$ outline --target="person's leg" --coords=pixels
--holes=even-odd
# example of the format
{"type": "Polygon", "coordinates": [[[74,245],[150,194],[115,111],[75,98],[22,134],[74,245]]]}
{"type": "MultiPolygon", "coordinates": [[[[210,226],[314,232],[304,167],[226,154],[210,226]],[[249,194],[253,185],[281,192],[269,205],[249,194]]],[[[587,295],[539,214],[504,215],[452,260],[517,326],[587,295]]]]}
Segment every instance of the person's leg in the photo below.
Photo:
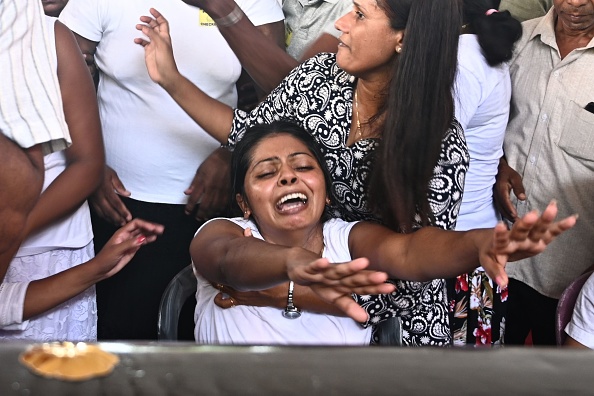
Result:
{"type": "Polygon", "coordinates": [[[532,309],[533,313],[532,330],[532,341],[533,345],[556,345],[556,336],[555,329],[556,311],[558,303],[558,300],[543,295],[532,289],[533,294],[534,293],[532,309]]]}
{"type": "Polygon", "coordinates": [[[522,282],[510,278],[508,286],[507,314],[506,319],[504,340],[506,345],[524,345],[527,337],[531,329],[531,321],[532,315],[531,308],[532,304],[531,297],[530,288],[522,282]]]}
{"type": "MultiPolygon", "coordinates": [[[[123,270],[115,276],[97,284],[98,322],[98,340],[128,339],[145,340],[156,340],[158,313],[161,297],[170,280],[183,268],[191,263],[189,252],[189,245],[199,224],[191,217],[184,214],[184,205],[153,204],[127,199],[123,200],[133,216],[165,225],[164,234],[151,244],[143,247],[123,270]]],[[[96,251],[102,246],[116,228],[93,216],[96,251]]]]}

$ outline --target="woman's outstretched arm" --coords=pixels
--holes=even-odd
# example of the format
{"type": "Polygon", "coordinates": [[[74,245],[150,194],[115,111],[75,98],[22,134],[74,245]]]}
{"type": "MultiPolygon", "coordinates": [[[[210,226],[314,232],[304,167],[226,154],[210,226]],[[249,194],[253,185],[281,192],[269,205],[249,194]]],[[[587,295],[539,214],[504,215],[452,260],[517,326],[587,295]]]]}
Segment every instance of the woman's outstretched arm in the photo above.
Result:
{"type": "Polygon", "coordinates": [[[173,55],[171,38],[169,32],[169,25],[166,19],[156,10],[151,7],[150,12],[152,16],[141,16],[140,19],[144,24],[137,24],[137,28],[149,38],[136,38],[134,42],[144,47],[145,51],[145,59],[148,72],[152,80],[161,85],[189,116],[207,132],[221,143],[226,143],[232,125],[233,115],[233,109],[206,94],[185,77],[179,73],[173,55]]]}
{"type": "MultiPolygon", "coordinates": [[[[501,287],[506,286],[508,281],[505,266],[508,261],[516,261],[542,252],[559,235],[575,225],[578,216],[571,216],[556,222],[557,208],[556,203],[552,201],[540,216],[534,211],[527,214],[516,222],[509,231],[502,222],[492,229],[473,230],[464,232],[442,230],[432,227],[425,227],[411,234],[403,234],[395,233],[381,226],[367,223],[360,223],[354,226],[349,236],[349,242],[352,258],[365,257],[370,261],[369,269],[387,272],[391,277],[406,280],[423,281],[454,276],[470,271],[479,265],[483,266],[488,275],[501,287]]],[[[317,282],[311,275],[319,273],[310,265],[304,268],[289,267],[289,277],[302,283],[310,279],[317,282]]],[[[335,266],[323,271],[326,278],[339,270],[341,266],[335,266]]],[[[330,278],[326,284],[331,285],[334,279],[330,278]]]]}
{"type": "Polygon", "coordinates": [[[25,297],[23,312],[23,321],[42,313],[77,295],[99,281],[113,276],[123,268],[143,245],[153,242],[163,231],[163,226],[138,219],[134,219],[116,232],[110,239],[96,257],[87,262],[46,278],[34,281],[29,284],[25,297]]]}

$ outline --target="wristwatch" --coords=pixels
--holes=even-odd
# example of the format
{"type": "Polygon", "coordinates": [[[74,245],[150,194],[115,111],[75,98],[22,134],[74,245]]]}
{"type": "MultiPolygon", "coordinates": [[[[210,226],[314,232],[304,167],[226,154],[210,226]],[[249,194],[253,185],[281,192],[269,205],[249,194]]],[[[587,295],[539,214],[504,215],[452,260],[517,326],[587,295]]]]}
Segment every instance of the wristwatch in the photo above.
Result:
{"type": "Polygon", "coordinates": [[[293,300],[294,282],[290,281],[289,285],[287,301],[287,305],[282,314],[284,318],[291,319],[298,319],[301,315],[301,310],[294,305],[293,300]]]}

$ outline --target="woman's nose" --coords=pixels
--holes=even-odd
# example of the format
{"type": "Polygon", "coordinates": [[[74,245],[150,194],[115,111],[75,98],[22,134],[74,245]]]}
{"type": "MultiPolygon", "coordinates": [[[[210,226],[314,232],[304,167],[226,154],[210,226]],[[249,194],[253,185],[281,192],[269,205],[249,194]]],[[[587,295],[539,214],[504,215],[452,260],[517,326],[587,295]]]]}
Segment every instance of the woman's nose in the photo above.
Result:
{"type": "Polygon", "coordinates": [[[283,185],[295,184],[297,181],[297,177],[293,175],[288,175],[284,176],[284,174],[280,179],[280,184],[283,185]]]}

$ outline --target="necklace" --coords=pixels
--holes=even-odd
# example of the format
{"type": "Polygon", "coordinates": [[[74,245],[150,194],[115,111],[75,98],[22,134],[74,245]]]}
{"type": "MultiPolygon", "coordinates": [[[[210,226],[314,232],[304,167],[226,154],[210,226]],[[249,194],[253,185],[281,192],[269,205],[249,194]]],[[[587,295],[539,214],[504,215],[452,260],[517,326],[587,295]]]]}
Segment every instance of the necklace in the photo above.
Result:
{"type": "Polygon", "coordinates": [[[357,89],[355,87],[355,95],[354,93],[355,101],[356,123],[357,127],[357,138],[360,138],[361,136],[361,126],[359,112],[358,93],[357,89]]]}

